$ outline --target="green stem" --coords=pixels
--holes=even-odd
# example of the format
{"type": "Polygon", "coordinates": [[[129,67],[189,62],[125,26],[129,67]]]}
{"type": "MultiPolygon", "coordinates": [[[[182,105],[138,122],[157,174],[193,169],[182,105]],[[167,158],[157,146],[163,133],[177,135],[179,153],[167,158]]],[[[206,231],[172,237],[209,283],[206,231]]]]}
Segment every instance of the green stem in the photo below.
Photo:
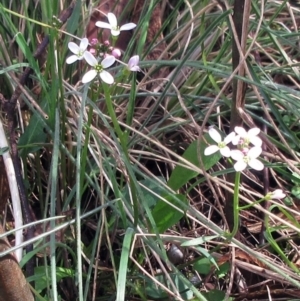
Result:
{"type": "Polygon", "coordinates": [[[239,227],[239,194],[240,176],[241,172],[236,172],[235,179],[234,195],[233,204],[233,219],[234,223],[232,232],[230,236],[231,236],[231,238],[235,237],[236,233],[237,234],[239,227]]]}
{"type": "MultiPolygon", "coordinates": [[[[108,86],[104,83],[103,82],[103,87],[107,108],[108,112],[110,116],[116,133],[120,141],[121,146],[125,156],[128,160],[129,163],[129,160],[127,141],[128,137],[127,136],[122,130],[117,119],[113,106],[108,86]]],[[[137,226],[139,214],[138,202],[136,188],[134,180],[132,176],[129,171],[129,186],[131,191],[133,204],[134,216],[134,225],[137,226]]]]}
{"type": "Polygon", "coordinates": [[[119,139],[124,151],[126,151],[126,154],[127,156],[126,145],[124,145],[124,137],[123,132],[120,127],[118,120],[113,107],[112,101],[109,90],[107,84],[103,83],[103,87],[105,98],[107,108],[108,112],[113,124],[114,129],[119,139]]]}

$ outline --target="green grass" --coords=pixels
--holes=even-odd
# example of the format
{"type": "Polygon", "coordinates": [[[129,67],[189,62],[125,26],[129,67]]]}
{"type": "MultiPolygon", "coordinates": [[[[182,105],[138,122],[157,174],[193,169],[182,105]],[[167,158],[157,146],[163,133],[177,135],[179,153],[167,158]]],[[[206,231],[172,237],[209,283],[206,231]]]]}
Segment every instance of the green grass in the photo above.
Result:
{"type": "MultiPolygon", "coordinates": [[[[299,98],[299,40],[297,28],[299,9],[288,2],[252,2],[248,28],[240,28],[247,32],[245,74],[233,73],[232,56],[239,56],[232,49],[233,36],[232,21],[233,2],[189,1],[161,1],[162,24],[150,40],[152,22],[158,22],[155,4],[159,1],[148,1],[135,16],[134,1],[128,1],[128,7],[119,12],[125,22],[136,19],[137,27],[125,41],[127,46],[121,59],[125,64],[132,55],[140,54],[142,73],[123,73],[123,65],[116,63],[109,71],[115,76],[115,84],[107,85],[99,81],[84,86],[80,80],[89,67],[83,61],[68,65],[64,62],[70,54],[68,42],[84,37],[90,16],[99,3],[78,3],[65,25],[53,26],[56,17],[69,6],[70,1],[42,1],[29,3],[3,0],[0,7],[0,71],[1,93],[6,99],[10,99],[26,66],[34,69],[19,100],[22,106],[21,115],[16,110],[19,154],[22,160],[26,193],[37,219],[42,222],[36,229],[35,244],[33,254],[37,255],[35,273],[28,279],[34,287],[37,300],[186,300],[231,300],[245,296],[237,277],[246,271],[257,278],[246,277],[243,284],[254,299],[268,299],[267,284],[272,298],[285,297],[283,289],[300,289],[299,266],[295,257],[299,231],[299,98]],[[254,126],[261,127],[265,148],[261,157],[269,171],[269,175],[250,169],[241,175],[240,188],[235,190],[230,177],[235,173],[231,164],[218,156],[204,156],[204,150],[211,141],[207,132],[208,126],[214,125],[227,134],[237,116],[233,99],[239,99],[231,85],[234,81],[245,84],[245,104],[241,106],[245,129],[254,126]],[[282,201],[259,202],[267,192],[282,188],[288,196],[282,201]],[[49,35],[49,45],[38,59],[33,56],[45,35],[49,35]],[[250,231],[251,226],[266,220],[266,229],[261,235],[250,231]],[[234,214],[240,235],[234,237],[230,220],[234,214]],[[184,258],[175,263],[170,262],[170,249],[184,258]],[[238,205],[231,209],[234,191],[238,205]],[[261,295],[254,295],[260,282],[261,295]],[[44,234],[57,226],[57,231],[44,234]],[[274,281],[263,285],[265,279],[274,281]],[[66,216],[58,221],[53,217],[66,216]]],[[[6,126],[6,114],[2,112],[1,120],[6,126]]],[[[30,259],[28,254],[22,261],[22,266],[30,259]]],[[[7,221],[14,220],[9,214],[7,221]]]]}

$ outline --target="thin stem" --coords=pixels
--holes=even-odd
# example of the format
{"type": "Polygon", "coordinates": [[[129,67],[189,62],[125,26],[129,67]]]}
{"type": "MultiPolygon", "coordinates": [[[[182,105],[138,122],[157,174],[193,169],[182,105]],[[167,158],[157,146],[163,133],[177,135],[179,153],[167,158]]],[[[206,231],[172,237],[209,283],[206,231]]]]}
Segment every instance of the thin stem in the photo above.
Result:
{"type": "Polygon", "coordinates": [[[241,172],[236,172],[235,179],[234,195],[233,204],[233,220],[234,224],[233,225],[233,229],[231,233],[231,237],[233,238],[237,234],[239,227],[239,194],[240,176],[241,172]]]}

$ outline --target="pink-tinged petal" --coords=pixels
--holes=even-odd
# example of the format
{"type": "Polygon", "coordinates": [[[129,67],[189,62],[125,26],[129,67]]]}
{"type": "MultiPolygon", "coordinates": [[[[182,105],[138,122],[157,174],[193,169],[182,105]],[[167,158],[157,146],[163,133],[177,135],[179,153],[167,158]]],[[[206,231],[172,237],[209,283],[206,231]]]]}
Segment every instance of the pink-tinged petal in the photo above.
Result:
{"type": "Polygon", "coordinates": [[[113,27],[111,25],[105,22],[99,21],[98,20],[95,24],[97,27],[106,29],[110,29],[113,27]]]}
{"type": "Polygon", "coordinates": [[[245,168],[246,170],[247,164],[242,160],[238,161],[234,164],[234,169],[238,172],[243,171],[245,168]]]}
{"type": "Polygon", "coordinates": [[[128,67],[129,69],[133,67],[138,65],[139,63],[139,55],[135,55],[131,57],[128,62],[128,67]]]}
{"type": "Polygon", "coordinates": [[[136,26],[136,24],[132,23],[128,23],[126,24],[125,24],[120,27],[120,31],[129,30],[134,29],[136,26]]]}
{"type": "Polygon", "coordinates": [[[262,162],[256,159],[250,159],[250,161],[248,163],[249,166],[256,170],[260,171],[264,169],[264,166],[262,162]]]}
{"type": "Polygon", "coordinates": [[[247,133],[244,128],[236,126],[235,128],[235,132],[242,137],[244,137],[248,134],[247,133]]]}
{"type": "Polygon", "coordinates": [[[252,148],[248,151],[248,152],[247,156],[252,159],[254,159],[260,156],[260,155],[262,151],[263,150],[259,147],[254,147],[252,148]]]}
{"type": "Polygon", "coordinates": [[[205,149],[204,154],[206,156],[208,156],[218,151],[219,149],[220,148],[216,145],[213,145],[209,146],[205,149]]]}
{"type": "Polygon", "coordinates": [[[103,82],[107,83],[108,84],[112,84],[114,83],[114,79],[112,75],[108,72],[104,70],[102,70],[99,74],[99,75],[103,82]]]}
{"type": "Polygon", "coordinates": [[[231,151],[229,147],[228,146],[224,146],[226,147],[220,148],[220,152],[222,156],[226,157],[230,157],[231,155],[231,151]]]}
{"type": "Polygon", "coordinates": [[[114,36],[119,36],[120,32],[120,30],[118,29],[114,29],[112,27],[111,31],[111,34],[114,36]]]}
{"type": "Polygon", "coordinates": [[[237,161],[243,160],[244,156],[244,154],[239,150],[232,150],[230,154],[231,158],[237,161]]]}
{"type": "Polygon", "coordinates": [[[109,67],[115,63],[115,57],[111,55],[110,55],[106,57],[104,57],[106,58],[102,60],[101,64],[104,69],[109,67]]]}
{"type": "Polygon", "coordinates": [[[90,66],[94,67],[99,64],[98,63],[97,59],[90,53],[90,52],[86,51],[84,54],[84,57],[86,61],[90,66]]]}
{"type": "Polygon", "coordinates": [[[208,132],[210,136],[215,142],[220,143],[222,140],[220,133],[214,128],[209,128],[209,131],[208,132]]]}
{"type": "Polygon", "coordinates": [[[90,82],[96,77],[97,73],[97,71],[93,69],[94,70],[91,70],[84,74],[83,78],[82,79],[82,83],[84,84],[90,82]]]}
{"type": "Polygon", "coordinates": [[[133,66],[135,67],[131,67],[130,70],[130,71],[137,72],[141,72],[141,70],[139,66],[133,66]]]}
{"type": "Polygon", "coordinates": [[[231,142],[235,136],[236,135],[235,132],[232,132],[226,136],[224,140],[224,143],[227,144],[231,142]]]}
{"type": "Polygon", "coordinates": [[[273,191],[272,194],[272,199],[283,199],[286,195],[281,189],[277,189],[273,191]]]}
{"type": "Polygon", "coordinates": [[[80,58],[76,55],[72,55],[66,59],[66,63],[69,64],[71,64],[78,60],[80,58]]]}
{"type": "Polygon", "coordinates": [[[262,145],[262,141],[259,137],[255,136],[253,137],[252,137],[249,139],[252,144],[257,147],[261,147],[262,145]]]}
{"type": "Polygon", "coordinates": [[[109,23],[110,24],[112,28],[116,28],[117,26],[117,20],[116,16],[112,13],[108,13],[107,16],[109,23]]]}
{"type": "Polygon", "coordinates": [[[82,51],[86,50],[89,44],[89,42],[87,38],[83,38],[80,43],[80,46],[79,46],[82,51]]]}
{"type": "Polygon", "coordinates": [[[115,58],[120,58],[122,54],[120,49],[116,48],[114,48],[111,53],[115,58]]]}
{"type": "Polygon", "coordinates": [[[69,42],[68,45],[69,50],[73,53],[76,54],[78,54],[80,50],[79,46],[73,42],[69,42]]]}

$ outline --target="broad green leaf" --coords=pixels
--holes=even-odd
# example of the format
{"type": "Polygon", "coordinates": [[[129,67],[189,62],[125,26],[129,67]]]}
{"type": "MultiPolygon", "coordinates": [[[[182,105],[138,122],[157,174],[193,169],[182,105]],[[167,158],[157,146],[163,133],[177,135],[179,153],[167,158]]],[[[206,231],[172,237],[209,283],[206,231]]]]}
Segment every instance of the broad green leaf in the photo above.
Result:
{"type": "Polygon", "coordinates": [[[226,276],[230,270],[231,266],[229,262],[225,262],[225,263],[219,266],[219,270],[216,271],[216,275],[217,274],[219,278],[222,278],[226,276]]]}
{"type": "MultiPolygon", "coordinates": [[[[20,153],[23,158],[27,156],[28,153],[32,153],[36,152],[43,147],[47,137],[46,131],[45,133],[44,129],[44,125],[41,119],[42,117],[36,113],[30,117],[30,120],[28,125],[25,129],[24,133],[21,136],[18,142],[18,146],[21,150],[20,153]]],[[[44,101],[40,104],[44,111],[48,111],[46,109],[46,101],[44,101]]]]}
{"type": "Polygon", "coordinates": [[[196,247],[197,250],[207,258],[208,258],[211,263],[214,264],[217,269],[219,269],[219,268],[216,261],[215,262],[215,258],[204,248],[197,246],[199,247],[196,247]]]}
{"type": "Polygon", "coordinates": [[[211,261],[207,258],[201,258],[201,259],[197,261],[193,264],[193,268],[200,274],[204,275],[208,275],[210,273],[211,269],[211,261]]]}
{"type": "MultiPolygon", "coordinates": [[[[193,141],[183,154],[182,157],[201,169],[200,159],[199,161],[199,156],[201,156],[204,169],[206,170],[210,168],[214,165],[220,160],[221,156],[219,152],[209,156],[205,156],[204,153],[205,148],[211,144],[216,144],[210,137],[208,134],[204,134],[204,139],[193,141]]],[[[178,164],[173,171],[168,182],[168,186],[174,190],[178,190],[190,180],[197,176],[199,174],[198,172],[182,166],[178,164]]]]}
{"type": "MultiPolygon", "coordinates": [[[[45,270],[48,269],[48,274],[50,275],[51,273],[50,266],[46,267],[44,266],[40,266],[35,268],[33,276],[27,278],[28,282],[34,281],[35,283],[35,290],[40,293],[40,292],[46,288],[47,288],[47,283],[49,283],[50,279],[47,280],[45,270]]],[[[75,276],[75,270],[59,267],[56,268],[56,272],[57,282],[58,282],[62,279],[68,277],[74,278],[75,276]]]]}
{"type": "MultiPolygon", "coordinates": [[[[152,214],[154,220],[155,220],[157,228],[159,233],[163,233],[164,232],[169,228],[176,224],[184,215],[184,213],[180,212],[172,206],[161,200],[159,200],[154,208],[153,207],[152,214]]],[[[183,195],[178,194],[174,195],[170,195],[163,198],[165,199],[178,208],[182,210],[185,210],[181,203],[186,203],[187,205],[187,200],[183,195]]]]}
{"type": "MultiPolygon", "coordinates": [[[[212,291],[202,293],[206,298],[209,301],[225,301],[225,297],[225,292],[218,290],[210,290],[212,291]]],[[[227,300],[232,300],[231,297],[230,299],[226,299],[227,300]]]]}

